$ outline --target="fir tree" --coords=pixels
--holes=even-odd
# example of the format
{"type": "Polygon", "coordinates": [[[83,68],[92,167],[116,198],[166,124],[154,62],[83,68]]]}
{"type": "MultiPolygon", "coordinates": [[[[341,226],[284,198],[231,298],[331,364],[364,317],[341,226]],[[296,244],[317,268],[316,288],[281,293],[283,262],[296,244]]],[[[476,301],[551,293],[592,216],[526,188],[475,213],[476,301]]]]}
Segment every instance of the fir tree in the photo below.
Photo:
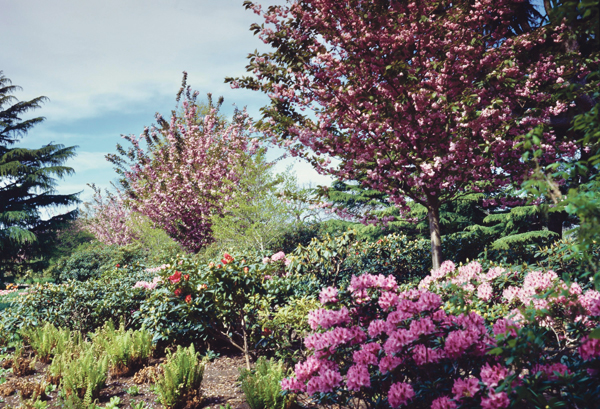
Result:
{"type": "Polygon", "coordinates": [[[45,220],[42,217],[42,210],[75,204],[79,202],[76,194],[62,195],[56,193],[57,178],[62,178],[73,173],[73,169],[63,165],[67,159],[75,155],[75,147],[64,147],[63,145],[50,143],[37,149],[20,148],[13,146],[36,125],[44,121],[43,117],[23,119],[23,115],[30,111],[40,108],[47,98],[42,96],[28,101],[19,101],[12,94],[21,88],[16,86],[0,72],[0,278],[7,271],[14,271],[17,263],[38,261],[43,258],[44,244],[49,242],[58,229],[76,217],[76,210],[55,216],[45,220]]]}

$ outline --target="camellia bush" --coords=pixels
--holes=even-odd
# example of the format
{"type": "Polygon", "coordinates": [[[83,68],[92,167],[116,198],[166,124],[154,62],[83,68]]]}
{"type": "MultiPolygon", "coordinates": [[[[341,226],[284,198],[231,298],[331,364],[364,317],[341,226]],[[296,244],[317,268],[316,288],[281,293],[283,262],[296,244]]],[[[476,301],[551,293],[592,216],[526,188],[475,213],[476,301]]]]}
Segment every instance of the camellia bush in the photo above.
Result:
{"type": "MultiPolygon", "coordinates": [[[[600,390],[598,375],[600,350],[599,331],[592,329],[598,325],[600,300],[593,291],[563,295],[563,301],[581,314],[575,317],[562,310],[544,309],[545,319],[540,321],[535,309],[526,308],[530,304],[523,303],[521,313],[487,322],[478,311],[447,312],[441,295],[427,290],[431,280],[426,280],[421,287],[402,291],[392,276],[366,274],[353,277],[346,290],[326,286],[319,295],[324,308],[310,311],[308,321],[314,332],[303,341],[312,356],[295,366],[295,375],[282,381],[283,389],[294,393],[305,392],[321,404],[339,404],[350,407],[401,407],[442,409],[455,408],[560,407],[566,403],[580,407],[593,407],[600,390]],[[567,331],[560,336],[545,323],[560,319],[567,331]]],[[[523,284],[522,295],[532,301],[545,285],[538,285],[538,280],[556,280],[551,272],[535,274],[523,284]]],[[[452,264],[445,262],[442,269],[432,272],[434,277],[471,275],[476,266],[471,264],[455,272],[452,264]]],[[[493,268],[486,276],[499,276],[499,270],[493,268]]],[[[566,288],[567,293],[577,285],[566,288]]]]}

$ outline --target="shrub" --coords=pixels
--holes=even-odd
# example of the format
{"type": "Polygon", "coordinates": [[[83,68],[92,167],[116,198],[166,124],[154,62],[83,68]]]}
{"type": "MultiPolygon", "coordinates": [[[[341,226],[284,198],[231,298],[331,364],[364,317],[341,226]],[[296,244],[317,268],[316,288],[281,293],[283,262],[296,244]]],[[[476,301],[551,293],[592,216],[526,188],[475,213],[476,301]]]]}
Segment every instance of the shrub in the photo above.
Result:
{"type": "Polygon", "coordinates": [[[126,331],[122,323],[117,331],[110,320],[99,330],[93,335],[93,342],[102,349],[102,353],[108,355],[111,375],[118,376],[124,376],[129,375],[146,364],[153,353],[154,347],[151,334],[144,330],[133,331],[132,329],[126,331]]]}
{"type": "Polygon", "coordinates": [[[272,360],[267,360],[262,356],[256,363],[254,370],[250,371],[246,369],[242,369],[240,377],[241,387],[245,395],[247,402],[251,409],[283,409],[289,406],[294,398],[290,395],[285,396],[282,392],[280,383],[287,373],[283,362],[276,362],[272,360]]]}
{"type": "Polygon", "coordinates": [[[108,246],[98,242],[92,242],[92,243],[81,245],[70,255],[59,260],[48,273],[53,275],[58,281],[63,282],[70,280],[85,281],[93,278],[97,278],[114,269],[117,265],[121,266],[132,265],[139,262],[143,264],[147,256],[147,252],[139,244],[135,244],[124,246],[118,246],[114,245],[108,246]]]}
{"type": "MultiPolygon", "coordinates": [[[[320,299],[327,308],[312,311],[307,319],[315,332],[304,339],[311,356],[305,361],[295,365],[295,376],[282,381],[284,389],[295,392],[306,392],[320,403],[350,406],[398,407],[410,402],[411,407],[423,408],[490,407],[525,407],[517,386],[512,383],[529,370],[533,380],[551,376],[559,363],[583,382],[582,396],[592,396],[598,383],[597,373],[585,371],[599,366],[600,341],[585,337],[598,322],[600,310],[600,298],[594,293],[574,295],[562,301],[570,307],[569,311],[557,311],[548,318],[561,319],[577,327],[575,338],[557,347],[549,333],[545,334],[545,348],[530,348],[528,357],[516,347],[524,348],[533,341],[528,338],[543,321],[535,318],[535,310],[524,309],[520,324],[505,318],[496,319],[491,332],[482,316],[475,312],[448,313],[440,295],[424,290],[415,289],[400,291],[394,278],[367,274],[353,278],[346,291],[330,287],[321,290],[320,299]],[[586,312],[594,317],[583,322],[570,314],[575,311],[586,312]],[[509,354],[524,355],[522,363],[509,354]],[[515,331],[521,327],[526,328],[520,335],[515,331]],[[584,381],[591,375],[597,378],[592,381],[584,381]]],[[[434,271],[431,276],[442,276],[455,270],[444,262],[443,268],[449,271],[434,271]]],[[[550,391],[555,397],[571,393],[567,388],[550,391]]],[[[459,272],[471,275],[472,266],[459,272]]]]}
{"type": "Polygon", "coordinates": [[[153,275],[141,269],[118,269],[122,271],[111,276],[80,282],[72,281],[58,285],[54,284],[41,284],[33,286],[28,292],[22,293],[16,298],[8,309],[4,310],[0,318],[0,333],[15,334],[19,328],[28,327],[36,327],[49,322],[57,327],[79,330],[84,333],[91,332],[100,327],[108,320],[122,320],[127,326],[132,324],[132,312],[139,309],[140,304],[148,295],[144,289],[133,288],[136,282],[140,280],[151,279],[153,275]]]}
{"type": "Polygon", "coordinates": [[[163,371],[156,384],[156,392],[160,403],[169,409],[177,408],[187,405],[186,407],[192,407],[199,404],[201,400],[201,385],[203,377],[205,365],[199,358],[199,354],[195,350],[193,343],[187,348],[177,347],[176,353],[168,353],[166,362],[162,365],[163,371]]]}

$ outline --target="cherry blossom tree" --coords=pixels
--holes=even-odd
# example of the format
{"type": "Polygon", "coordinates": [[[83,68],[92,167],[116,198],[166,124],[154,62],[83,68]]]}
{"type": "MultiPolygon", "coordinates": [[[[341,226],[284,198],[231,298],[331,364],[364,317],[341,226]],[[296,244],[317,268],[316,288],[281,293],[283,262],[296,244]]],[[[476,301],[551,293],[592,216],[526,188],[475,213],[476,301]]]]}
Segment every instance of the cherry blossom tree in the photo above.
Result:
{"type": "Polygon", "coordinates": [[[97,240],[108,245],[118,245],[120,246],[128,244],[139,238],[132,227],[131,219],[137,216],[125,205],[122,195],[118,191],[116,195],[107,190],[103,196],[102,190],[93,184],[89,185],[94,190],[93,203],[86,203],[87,211],[84,212],[83,224],[84,228],[95,236],[97,240]]]}
{"type": "MultiPolygon", "coordinates": [[[[522,160],[518,137],[539,125],[545,125],[568,108],[568,104],[558,100],[548,91],[564,87],[567,79],[576,76],[577,51],[564,52],[572,64],[561,64],[550,51],[549,44],[564,44],[571,34],[566,24],[534,28],[524,12],[530,3],[513,0],[443,1],[354,0],[342,2],[330,0],[293,0],[282,6],[271,6],[265,11],[258,5],[246,0],[245,5],[264,18],[265,23],[250,28],[275,51],[250,54],[247,68],[253,75],[240,78],[226,78],[233,88],[241,87],[264,92],[271,98],[271,104],[262,108],[263,119],[256,124],[266,135],[289,149],[292,154],[308,158],[320,172],[331,174],[343,180],[360,180],[365,186],[388,194],[392,203],[405,210],[408,198],[425,206],[428,212],[434,269],[440,266],[441,250],[439,211],[441,205],[473,192],[493,191],[511,183],[520,183],[530,171],[522,160]],[[330,157],[340,159],[339,166],[331,166],[330,157]]],[[[547,125],[536,144],[544,151],[541,160],[550,163],[565,155],[574,155],[574,143],[559,139],[547,125]]]]}
{"type": "Polygon", "coordinates": [[[131,209],[148,217],[174,239],[191,251],[197,251],[212,241],[211,217],[222,213],[227,202],[236,195],[236,187],[244,162],[253,149],[247,137],[252,127],[245,112],[237,112],[229,125],[219,118],[218,109],[222,101],[215,107],[209,97],[209,107],[207,115],[201,115],[196,99],[198,94],[185,85],[186,75],[177,99],[178,103],[183,95],[181,114],[173,113],[169,123],[157,114],[157,125],[146,129],[139,137],[133,136],[124,137],[133,145],[127,152],[121,147],[117,148],[121,155],[107,155],[108,160],[117,165],[123,177],[122,184],[131,209]]]}

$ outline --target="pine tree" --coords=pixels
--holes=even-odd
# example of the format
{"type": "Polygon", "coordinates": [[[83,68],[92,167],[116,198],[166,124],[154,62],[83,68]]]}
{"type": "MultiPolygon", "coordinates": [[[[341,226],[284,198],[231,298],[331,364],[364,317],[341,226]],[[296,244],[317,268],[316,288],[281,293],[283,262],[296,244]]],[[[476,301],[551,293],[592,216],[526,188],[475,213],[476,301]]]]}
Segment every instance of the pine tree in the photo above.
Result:
{"type": "Polygon", "coordinates": [[[59,228],[76,217],[77,211],[75,210],[46,219],[42,218],[42,210],[79,203],[78,194],[58,195],[55,190],[57,179],[74,173],[73,169],[63,165],[67,159],[75,155],[75,147],[64,147],[63,145],[50,143],[37,149],[20,148],[13,146],[36,125],[44,121],[43,117],[23,119],[23,115],[30,111],[40,108],[47,98],[42,96],[26,101],[19,101],[12,94],[21,88],[16,86],[0,72],[0,278],[7,271],[15,272],[17,264],[38,262],[43,259],[44,243],[48,243],[59,228]]]}

